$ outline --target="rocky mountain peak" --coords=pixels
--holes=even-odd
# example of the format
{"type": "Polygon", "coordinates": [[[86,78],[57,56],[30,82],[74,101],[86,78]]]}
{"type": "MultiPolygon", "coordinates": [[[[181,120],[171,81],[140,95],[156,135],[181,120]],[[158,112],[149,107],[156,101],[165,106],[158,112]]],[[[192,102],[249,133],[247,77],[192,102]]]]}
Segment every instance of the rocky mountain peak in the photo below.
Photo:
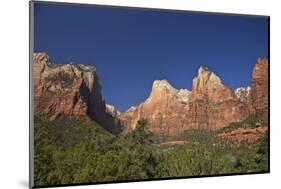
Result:
{"type": "Polygon", "coordinates": [[[252,101],[251,104],[261,104],[258,106],[256,105],[252,107],[253,112],[267,111],[267,97],[265,93],[268,89],[266,85],[268,81],[267,70],[267,61],[263,59],[259,59],[253,73],[253,82],[251,87],[239,88],[234,91],[230,89],[222,83],[222,80],[214,73],[207,68],[202,66],[198,70],[198,74],[193,81],[192,91],[185,89],[176,89],[166,80],[157,80],[153,82],[152,90],[148,99],[142,103],[134,107],[132,107],[126,112],[121,113],[119,117],[124,127],[124,131],[127,132],[134,129],[136,124],[139,119],[144,118],[148,119],[149,123],[149,129],[155,133],[167,135],[174,135],[186,129],[219,129],[226,126],[230,123],[240,121],[246,118],[249,114],[249,108],[248,103],[251,96],[252,101]]]}
{"type": "Polygon", "coordinates": [[[148,102],[152,100],[152,99],[156,99],[160,100],[164,98],[169,98],[174,97],[178,100],[183,103],[187,103],[189,99],[189,97],[191,93],[189,90],[185,89],[181,89],[179,90],[175,88],[166,80],[155,80],[153,83],[151,92],[149,97],[146,101],[148,102]]]}
{"type": "Polygon", "coordinates": [[[152,91],[157,90],[159,90],[166,89],[172,92],[176,92],[177,90],[166,80],[155,80],[153,83],[152,87],[152,91]]]}
{"type": "Polygon", "coordinates": [[[188,105],[189,109],[189,115],[188,124],[190,128],[209,129],[217,129],[222,127],[226,125],[231,122],[234,122],[240,119],[243,114],[242,109],[238,100],[235,96],[232,90],[231,90],[223,84],[221,80],[215,73],[211,71],[207,68],[201,66],[198,71],[198,75],[193,80],[192,92],[190,96],[188,105]]]}
{"type": "Polygon", "coordinates": [[[210,72],[208,68],[203,66],[200,66],[198,70],[198,76],[203,74],[207,72],[210,72]]]}
{"type": "Polygon", "coordinates": [[[188,112],[188,105],[189,99],[191,92],[186,89],[177,89],[172,86],[167,80],[155,80],[152,85],[152,89],[149,97],[142,103],[134,107],[129,108],[126,112],[122,112],[119,117],[124,126],[124,133],[128,132],[134,129],[136,124],[138,120],[142,118],[146,118],[149,122],[149,129],[154,132],[159,133],[170,135],[173,135],[180,131],[184,129],[185,125],[186,115],[187,110],[188,112]]]}
{"type": "Polygon", "coordinates": [[[200,68],[198,70],[198,75],[193,80],[193,87],[192,89],[193,93],[204,92],[205,94],[206,90],[208,93],[213,92],[218,88],[223,85],[221,80],[216,74],[211,71],[206,67],[200,66],[200,68]]]}

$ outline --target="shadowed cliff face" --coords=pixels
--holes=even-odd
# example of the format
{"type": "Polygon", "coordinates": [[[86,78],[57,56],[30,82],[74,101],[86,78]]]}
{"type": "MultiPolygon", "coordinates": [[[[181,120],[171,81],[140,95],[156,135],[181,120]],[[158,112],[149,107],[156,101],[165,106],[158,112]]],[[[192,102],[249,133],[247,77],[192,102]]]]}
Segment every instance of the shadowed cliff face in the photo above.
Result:
{"type": "Polygon", "coordinates": [[[34,53],[33,58],[33,67],[34,89],[34,108],[35,114],[52,114],[51,120],[61,115],[80,116],[88,117],[100,123],[104,128],[113,133],[117,133],[121,132],[120,126],[118,120],[106,112],[106,107],[101,95],[101,86],[94,67],[90,66],[67,64],[60,65],[51,63],[49,57],[46,53],[34,53]]]}

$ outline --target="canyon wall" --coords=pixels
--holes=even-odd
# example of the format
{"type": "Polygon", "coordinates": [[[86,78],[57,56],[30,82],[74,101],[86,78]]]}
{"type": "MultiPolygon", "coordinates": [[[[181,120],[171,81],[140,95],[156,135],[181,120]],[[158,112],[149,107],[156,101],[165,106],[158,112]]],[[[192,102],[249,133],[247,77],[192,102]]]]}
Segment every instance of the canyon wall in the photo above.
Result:
{"type": "Polygon", "coordinates": [[[96,69],[91,66],[87,66],[80,64],[55,64],[50,62],[50,59],[47,53],[42,52],[40,53],[34,53],[33,58],[34,106],[34,110],[35,114],[47,114],[51,115],[51,119],[55,119],[59,116],[63,115],[72,116],[78,116],[87,117],[94,120],[104,127],[107,130],[113,133],[117,133],[121,132],[121,127],[118,120],[108,113],[106,111],[106,105],[102,98],[100,81],[96,73],[96,69]]]}

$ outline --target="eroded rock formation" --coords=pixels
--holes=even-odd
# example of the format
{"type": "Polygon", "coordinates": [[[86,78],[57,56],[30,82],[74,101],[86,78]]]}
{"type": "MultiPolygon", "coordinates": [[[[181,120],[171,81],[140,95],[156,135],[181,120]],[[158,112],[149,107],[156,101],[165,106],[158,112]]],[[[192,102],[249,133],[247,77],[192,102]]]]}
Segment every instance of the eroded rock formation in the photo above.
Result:
{"type": "Polygon", "coordinates": [[[243,141],[252,142],[254,142],[263,137],[266,133],[268,129],[267,130],[267,126],[262,126],[264,127],[252,128],[239,128],[234,130],[230,132],[222,133],[218,134],[218,137],[223,140],[230,142],[239,142],[239,143],[243,141]]]}
{"type": "Polygon", "coordinates": [[[149,129],[154,133],[166,135],[174,135],[186,129],[218,129],[227,126],[229,123],[239,121],[245,118],[249,115],[248,107],[247,103],[245,103],[240,98],[236,97],[235,93],[224,85],[219,77],[208,69],[209,68],[200,67],[198,71],[198,76],[193,81],[193,86],[191,92],[186,89],[182,89],[178,90],[171,86],[166,80],[158,81],[159,80],[154,81],[150,95],[146,101],[135,107],[131,107],[127,112],[121,113],[119,117],[122,121],[126,132],[127,132],[133,129],[139,119],[144,118],[148,119],[149,123],[149,129]]]}
{"type": "Polygon", "coordinates": [[[142,118],[146,118],[148,120],[149,130],[155,133],[167,135],[174,135],[181,131],[186,130],[186,114],[188,111],[188,103],[190,92],[185,89],[178,90],[173,87],[165,80],[157,80],[153,82],[153,83],[151,92],[147,100],[136,107],[131,107],[127,112],[121,113],[119,117],[121,120],[124,127],[125,133],[135,128],[137,121],[142,118]]]}
{"type": "Polygon", "coordinates": [[[50,62],[49,56],[45,53],[34,53],[33,58],[34,103],[34,108],[35,114],[50,114],[52,115],[51,119],[55,119],[56,117],[61,115],[76,116],[86,116],[100,123],[104,128],[113,133],[118,133],[121,131],[119,123],[114,117],[106,112],[106,106],[101,95],[101,86],[95,68],[91,66],[86,66],[79,64],[76,65],[72,64],[54,64],[50,62]]]}
{"type": "Polygon", "coordinates": [[[227,126],[229,123],[239,121],[245,118],[248,114],[245,104],[241,103],[235,95],[233,91],[228,88],[224,85],[219,77],[208,69],[209,68],[200,67],[198,71],[198,75],[193,81],[193,85],[191,95],[189,102],[189,114],[187,114],[188,123],[188,128],[197,129],[218,129],[227,126]]]}
{"type": "Polygon", "coordinates": [[[250,95],[250,110],[251,114],[262,114],[262,115],[267,123],[268,120],[268,95],[269,91],[268,84],[269,79],[268,74],[268,60],[265,58],[259,58],[254,68],[252,75],[252,81],[250,95]]]}
{"type": "Polygon", "coordinates": [[[138,120],[145,117],[148,121],[148,129],[156,134],[167,135],[175,135],[182,131],[189,129],[219,129],[226,126],[230,123],[240,121],[252,114],[262,113],[267,121],[268,109],[268,60],[259,58],[252,74],[252,82],[251,87],[242,88],[238,88],[234,91],[225,86],[219,77],[207,68],[199,67],[198,74],[193,80],[192,90],[182,89],[176,89],[165,80],[157,80],[153,82],[149,97],[142,103],[136,106],[132,106],[127,112],[120,113],[113,105],[105,104],[102,98],[101,91],[101,86],[95,68],[91,66],[86,66],[79,64],[54,64],[50,62],[49,56],[45,53],[34,53],[33,59],[34,67],[33,73],[34,81],[34,108],[36,114],[52,114],[51,120],[61,115],[80,116],[86,116],[100,123],[104,128],[113,133],[119,133],[123,129],[123,133],[127,133],[135,128],[138,120]]]}

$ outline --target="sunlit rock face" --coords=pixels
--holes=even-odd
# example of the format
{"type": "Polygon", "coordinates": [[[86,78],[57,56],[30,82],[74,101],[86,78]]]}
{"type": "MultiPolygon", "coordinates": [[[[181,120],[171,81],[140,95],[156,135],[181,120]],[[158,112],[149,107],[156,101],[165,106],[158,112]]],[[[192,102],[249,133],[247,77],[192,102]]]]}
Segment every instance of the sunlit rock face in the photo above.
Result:
{"type": "Polygon", "coordinates": [[[250,87],[242,87],[232,90],[225,86],[219,76],[205,67],[199,67],[197,76],[193,79],[192,90],[182,89],[177,89],[170,84],[167,80],[155,80],[152,84],[151,91],[147,99],[138,105],[130,107],[126,112],[120,113],[113,105],[107,104],[103,101],[101,93],[101,86],[95,67],[78,64],[52,64],[49,57],[46,53],[34,53],[33,58],[34,106],[35,114],[48,114],[52,115],[51,119],[56,119],[59,115],[84,116],[96,121],[106,129],[113,133],[118,133],[122,132],[125,134],[135,129],[138,120],[144,118],[148,120],[148,129],[156,134],[165,135],[175,135],[187,129],[208,129],[215,130],[229,125],[229,123],[240,121],[252,114],[256,114],[261,113],[267,121],[268,107],[268,60],[259,58],[253,70],[252,77],[252,82],[250,87]]]}
{"type": "Polygon", "coordinates": [[[233,91],[224,85],[219,77],[215,73],[211,72],[208,68],[200,67],[198,71],[198,76],[193,79],[193,85],[191,95],[189,101],[188,127],[194,129],[218,129],[227,126],[231,122],[235,122],[240,120],[247,116],[248,114],[247,108],[245,104],[238,100],[233,91]]]}
{"type": "Polygon", "coordinates": [[[269,91],[268,85],[269,80],[268,73],[269,70],[268,65],[269,67],[268,59],[264,58],[259,58],[256,64],[252,73],[252,79],[250,95],[249,94],[250,102],[250,110],[251,114],[262,114],[265,119],[266,123],[268,120],[268,95],[269,91]]]}
{"type": "Polygon", "coordinates": [[[153,82],[151,92],[146,101],[137,106],[131,107],[126,113],[121,113],[119,117],[124,125],[124,131],[127,132],[134,129],[138,120],[142,118],[148,119],[149,123],[149,129],[155,133],[166,135],[174,135],[186,129],[206,129],[215,130],[227,126],[231,123],[243,120],[252,114],[256,114],[260,112],[264,114],[266,121],[268,113],[268,63],[267,59],[258,59],[257,63],[253,71],[251,87],[239,88],[232,90],[225,86],[219,76],[205,67],[201,66],[198,70],[198,75],[193,80],[192,90],[183,89],[177,90],[165,80],[157,80],[153,82]]]}
{"type": "Polygon", "coordinates": [[[106,112],[106,107],[105,103],[102,99],[101,92],[101,86],[95,68],[91,66],[87,66],[80,64],[52,64],[47,53],[41,52],[33,54],[33,65],[34,99],[34,108],[35,114],[50,114],[52,115],[51,119],[56,119],[59,115],[80,116],[87,117],[96,121],[102,125],[106,129],[113,133],[117,133],[121,131],[118,121],[111,115],[106,112]]]}
{"type": "Polygon", "coordinates": [[[125,132],[129,132],[129,131],[134,129],[138,120],[142,118],[146,118],[148,120],[149,130],[153,132],[158,134],[169,135],[174,135],[186,129],[186,125],[185,121],[188,110],[188,102],[190,94],[190,91],[183,89],[177,90],[172,86],[165,80],[154,80],[150,94],[146,101],[135,107],[131,107],[127,112],[121,113],[119,117],[124,125],[125,132]]]}

